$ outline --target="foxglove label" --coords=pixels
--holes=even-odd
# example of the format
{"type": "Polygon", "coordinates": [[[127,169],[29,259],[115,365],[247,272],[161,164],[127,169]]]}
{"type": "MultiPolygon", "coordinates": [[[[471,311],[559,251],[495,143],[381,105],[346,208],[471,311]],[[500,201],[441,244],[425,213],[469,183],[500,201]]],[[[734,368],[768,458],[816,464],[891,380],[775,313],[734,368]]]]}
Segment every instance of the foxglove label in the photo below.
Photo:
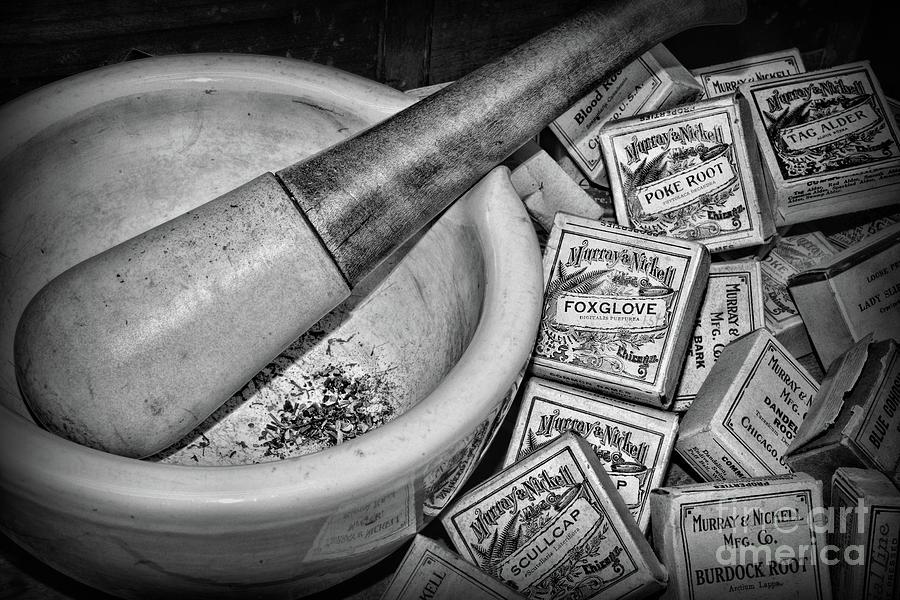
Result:
{"type": "Polygon", "coordinates": [[[580,294],[565,294],[557,300],[556,322],[560,324],[601,331],[612,331],[620,329],[627,329],[638,332],[660,331],[666,327],[669,314],[669,308],[675,297],[674,292],[666,288],[661,288],[656,295],[639,295],[635,297],[599,296],[580,294]]]}

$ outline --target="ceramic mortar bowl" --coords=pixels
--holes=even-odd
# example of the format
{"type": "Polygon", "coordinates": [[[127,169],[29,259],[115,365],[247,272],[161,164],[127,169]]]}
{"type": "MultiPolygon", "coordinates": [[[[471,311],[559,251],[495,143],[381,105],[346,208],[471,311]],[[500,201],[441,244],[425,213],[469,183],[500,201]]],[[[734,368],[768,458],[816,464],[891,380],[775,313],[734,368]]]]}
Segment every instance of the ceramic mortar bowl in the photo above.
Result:
{"type": "Polygon", "coordinates": [[[354,334],[389,348],[393,362],[404,365],[401,392],[413,399],[410,408],[389,423],[331,449],[301,457],[239,466],[184,466],[127,459],[83,447],[43,431],[31,420],[17,390],[12,364],[14,329],[27,302],[42,285],[69,266],[265,172],[277,170],[397,112],[413,101],[403,93],[336,70],[287,59],[233,55],[195,55],[144,59],[97,70],[48,86],[0,109],[0,337],[0,530],[52,567],[101,590],[123,597],[290,597],[319,591],[368,567],[397,548],[435,515],[467,478],[505,412],[532,345],[540,310],[540,259],[534,232],[503,168],[496,169],[440,217],[397,263],[388,265],[332,333],[343,340],[354,334]]]}

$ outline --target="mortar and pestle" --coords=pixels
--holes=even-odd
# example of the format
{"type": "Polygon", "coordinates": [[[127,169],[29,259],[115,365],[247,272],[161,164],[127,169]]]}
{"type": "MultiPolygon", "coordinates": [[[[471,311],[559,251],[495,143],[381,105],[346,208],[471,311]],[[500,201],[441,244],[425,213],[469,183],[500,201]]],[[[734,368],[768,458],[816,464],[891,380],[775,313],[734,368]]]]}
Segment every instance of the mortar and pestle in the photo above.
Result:
{"type": "MultiPolygon", "coordinates": [[[[402,94],[330,69],[272,59],[227,57],[160,58],[85,74],[7,106],[0,115],[11,134],[0,156],[5,183],[4,211],[21,211],[23,198],[52,192],[54,175],[69,191],[10,221],[17,227],[4,233],[3,281],[9,300],[3,306],[4,369],[12,354],[12,330],[31,294],[53,278],[24,311],[14,351],[18,382],[31,410],[45,426],[80,443],[44,432],[28,420],[16,390],[4,375],[4,410],[0,423],[0,493],[3,501],[2,530],[19,544],[62,571],[113,594],[134,597],[146,591],[194,596],[297,595],[324,588],[384,558],[429,520],[424,482],[438,479],[449,448],[484,447],[507,406],[508,392],[529,355],[540,308],[540,263],[530,225],[501,168],[441,216],[414,246],[439,237],[438,256],[478,240],[484,290],[477,325],[455,363],[403,416],[347,444],[300,459],[240,467],[183,468],[134,460],[177,440],[346,295],[400,243],[412,235],[602,77],[665,38],[690,26],[739,20],[741,3],[608,3],[581,15],[397,116],[292,167],[271,157],[270,168],[286,166],[208,204],[197,204],[240,183],[227,177],[251,177],[256,164],[241,165],[241,148],[222,148],[226,179],[207,178],[183,201],[171,187],[172,164],[135,164],[137,179],[109,168],[107,178],[51,167],[73,131],[99,136],[69,150],[90,165],[105,134],[119,126],[127,137],[129,123],[120,124],[122,106],[140,107],[161,90],[178,90],[171,102],[150,103],[162,120],[184,94],[204,94],[230,78],[250,87],[280,86],[318,116],[312,124],[297,123],[297,140],[312,136],[310,154],[342,137],[323,135],[322,121],[347,119],[332,131],[364,129],[411,103],[402,94]],[[77,239],[65,237],[66,200],[73,189],[99,197],[81,205],[96,222],[77,239]],[[53,261],[44,261],[37,240],[50,224],[55,228],[53,261]],[[164,187],[162,205],[117,197],[126,191],[151,192],[164,187]],[[23,165],[44,168],[45,180],[22,184],[23,165]],[[187,209],[194,211],[124,242],[124,239],[187,209]],[[385,535],[354,535],[351,528],[358,521],[385,535]],[[380,528],[380,515],[401,527],[380,528]]],[[[189,155],[196,140],[184,139],[185,150],[166,159],[188,158],[182,172],[201,172],[211,164],[189,155]]],[[[474,277],[464,268],[449,266],[439,277],[474,277]]],[[[293,133],[283,126],[284,148],[293,133]]],[[[474,462],[481,451],[460,454],[474,462]]]]}

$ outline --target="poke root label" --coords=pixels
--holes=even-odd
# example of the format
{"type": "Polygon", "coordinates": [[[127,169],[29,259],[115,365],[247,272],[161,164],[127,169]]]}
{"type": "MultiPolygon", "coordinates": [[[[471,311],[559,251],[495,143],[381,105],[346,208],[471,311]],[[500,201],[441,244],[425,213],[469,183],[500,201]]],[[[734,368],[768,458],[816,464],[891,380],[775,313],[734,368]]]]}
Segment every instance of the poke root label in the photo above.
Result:
{"type": "Polygon", "coordinates": [[[546,289],[543,321],[536,348],[535,355],[571,365],[645,381],[655,381],[678,295],[677,289],[684,276],[687,258],[563,232],[554,268],[546,289]]]}
{"type": "Polygon", "coordinates": [[[764,121],[766,132],[773,149],[783,178],[787,181],[885,161],[900,156],[900,148],[887,122],[868,73],[863,68],[830,77],[793,83],[753,91],[754,101],[764,121]]]}
{"type": "Polygon", "coordinates": [[[751,229],[747,203],[741,181],[741,171],[735,152],[731,118],[724,109],[681,121],[668,120],[656,127],[634,130],[611,138],[621,180],[625,206],[631,226],[639,230],[688,239],[702,239],[751,229]]]}

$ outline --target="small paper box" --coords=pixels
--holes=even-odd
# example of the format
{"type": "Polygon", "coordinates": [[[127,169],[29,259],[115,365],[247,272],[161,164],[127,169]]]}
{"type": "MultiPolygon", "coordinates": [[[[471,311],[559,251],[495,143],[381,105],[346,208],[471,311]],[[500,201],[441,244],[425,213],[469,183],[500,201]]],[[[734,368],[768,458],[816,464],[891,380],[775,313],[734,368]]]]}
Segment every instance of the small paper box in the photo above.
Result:
{"type": "Polygon", "coordinates": [[[425,598],[436,600],[442,599],[493,600],[523,600],[523,596],[482,572],[475,566],[444,547],[439,543],[421,535],[417,535],[380,600],[418,600],[425,598]]]}
{"type": "Polygon", "coordinates": [[[897,342],[892,339],[873,343],[872,336],[867,336],[833,362],[810,409],[810,416],[801,426],[787,452],[787,463],[796,471],[803,471],[829,482],[835,470],[839,466],[872,468],[881,471],[900,486],[900,354],[897,342]]]}
{"type": "Polygon", "coordinates": [[[764,291],[765,325],[796,358],[812,353],[812,347],[806,327],[788,289],[788,282],[791,276],[795,275],[807,268],[815,266],[835,253],[835,249],[820,232],[810,232],[782,237],[761,263],[761,268],[764,291]]]}
{"type": "Polygon", "coordinates": [[[687,355],[675,397],[674,410],[682,413],[690,407],[696,395],[724,348],[732,341],[765,325],[762,278],[759,261],[753,260],[711,263],[706,295],[701,306],[691,338],[687,355]]]}
{"type": "Polygon", "coordinates": [[[705,288],[709,266],[709,253],[702,245],[684,240],[653,236],[612,225],[559,213],[544,252],[544,310],[531,366],[535,375],[593,390],[618,398],[665,408],[671,404],[692,329],[705,288]]]}
{"type": "Polygon", "coordinates": [[[900,559],[900,493],[890,480],[881,473],[873,470],[841,467],[836,470],[832,482],[831,498],[836,520],[830,542],[836,547],[838,561],[832,568],[832,579],[835,596],[848,599],[895,600],[900,596],[900,580],[898,568],[900,559]]]}
{"type": "Polygon", "coordinates": [[[819,263],[815,268],[806,270],[789,278],[788,286],[820,360],[826,367],[852,344],[872,332],[876,339],[900,339],[900,224],[894,224],[819,263]]]}
{"type": "Polygon", "coordinates": [[[555,134],[575,162],[590,180],[604,187],[608,185],[598,137],[600,127],[610,121],[691,101],[703,93],[696,79],[674,57],[663,45],[657,45],[621,70],[602,81],[589,93],[573,105],[549,125],[550,130],[555,134]]]}
{"type": "Polygon", "coordinates": [[[896,122],[868,62],[859,62],[778,79],[744,84],[739,89],[742,107],[752,118],[763,157],[764,173],[769,195],[777,201],[776,225],[787,225],[874,208],[895,202],[900,189],[900,143],[896,122]]]}
{"type": "Polygon", "coordinates": [[[870,213],[863,213],[835,220],[834,224],[830,223],[821,230],[830,244],[838,251],[848,248],[876,234],[885,228],[900,222],[900,212],[880,215],[873,218],[870,213]]]}
{"type": "Polygon", "coordinates": [[[795,437],[819,387],[817,383],[767,330],[759,329],[730,343],[724,350],[701,387],[692,405],[682,419],[676,450],[706,481],[727,480],[791,473],[783,455],[795,437]]]}
{"type": "Polygon", "coordinates": [[[806,72],[799,52],[795,47],[777,52],[763,54],[734,61],[690,70],[704,90],[704,98],[713,98],[721,96],[734,94],[740,85],[747,83],[768,80],[806,72]]]}
{"type": "Polygon", "coordinates": [[[679,600],[720,600],[733,598],[808,599],[828,600],[832,598],[828,566],[819,556],[826,547],[826,523],[822,522],[822,483],[804,474],[791,475],[661,488],[653,491],[651,497],[653,536],[660,555],[669,572],[669,586],[664,597],[679,600]]]}
{"type": "Polygon", "coordinates": [[[552,228],[556,213],[560,211],[592,219],[601,219],[607,212],[571,178],[550,155],[533,142],[528,142],[506,161],[511,168],[510,179],[517,193],[523,198],[531,197],[531,201],[525,204],[529,214],[545,231],[549,232],[552,228]]]}
{"type": "Polygon", "coordinates": [[[662,484],[671,455],[678,427],[678,417],[673,413],[613,399],[561,384],[531,377],[524,390],[512,437],[503,464],[506,468],[569,430],[581,435],[591,446],[641,530],[646,532],[649,522],[649,491],[662,484]]]}
{"type": "Polygon", "coordinates": [[[665,588],[666,574],[589,444],[574,433],[566,433],[463,495],[442,515],[441,520],[458,552],[486,572],[530,598],[578,598],[589,599],[642,598],[665,588]]]}
{"type": "Polygon", "coordinates": [[[755,146],[754,135],[750,122],[740,116],[735,98],[728,96],[653,113],[648,113],[606,124],[599,134],[619,224],[641,231],[703,242],[712,253],[764,244],[775,232],[756,153],[747,151],[755,146]]]}

